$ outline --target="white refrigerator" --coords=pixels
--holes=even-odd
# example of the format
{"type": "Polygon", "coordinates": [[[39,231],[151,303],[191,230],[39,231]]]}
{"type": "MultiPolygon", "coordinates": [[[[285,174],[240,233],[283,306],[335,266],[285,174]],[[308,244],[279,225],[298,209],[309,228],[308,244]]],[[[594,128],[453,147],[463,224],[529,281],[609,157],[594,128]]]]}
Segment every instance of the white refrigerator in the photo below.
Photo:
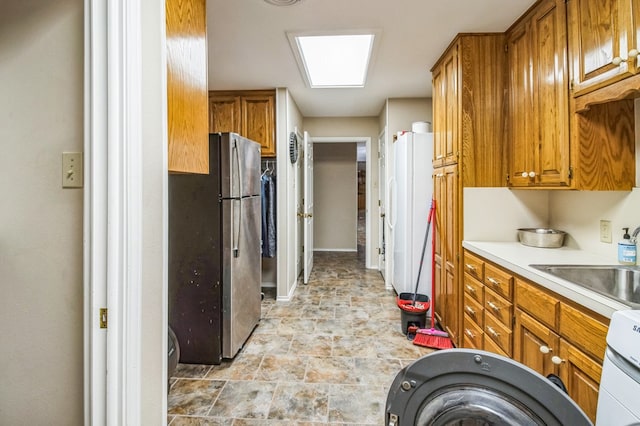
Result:
{"type": "MultiPolygon", "coordinates": [[[[393,144],[394,164],[391,207],[392,211],[393,262],[392,285],[397,293],[411,293],[415,291],[427,225],[433,190],[432,176],[433,172],[432,158],[433,154],[433,133],[398,132],[397,141],[393,144]]],[[[418,294],[426,294],[431,300],[431,258],[433,229],[431,229],[427,243],[418,288],[418,294]]]]}

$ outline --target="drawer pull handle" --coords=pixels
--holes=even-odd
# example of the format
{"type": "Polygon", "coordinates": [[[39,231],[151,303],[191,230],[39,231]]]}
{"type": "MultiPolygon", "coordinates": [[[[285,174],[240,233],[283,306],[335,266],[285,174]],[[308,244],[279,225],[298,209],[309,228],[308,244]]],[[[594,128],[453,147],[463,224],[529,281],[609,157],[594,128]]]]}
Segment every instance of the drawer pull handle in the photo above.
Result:
{"type": "Polygon", "coordinates": [[[497,338],[501,335],[499,333],[494,330],[491,326],[487,326],[487,330],[490,334],[496,338],[497,338]]]}
{"type": "Polygon", "coordinates": [[[471,316],[475,317],[476,315],[476,311],[472,308],[470,306],[466,305],[465,308],[466,312],[470,314],[471,316]]]}
{"type": "Polygon", "coordinates": [[[469,329],[465,329],[465,334],[471,338],[471,339],[475,339],[476,337],[475,333],[474,335],[473,332],[469,329]]]}
{"type": "Polygon", "coordinates": [[[491,301],[488,301],[487,304],[493,311],[498,312],[500,311],[500,307],[491,301]]]}
{"type": "Polygon", "coordinates": [[[470,264],[465,264],[466,268],[471,271],[474,272],[476,271],[476,267],[474,265],[470,264]]]}
{"type": "Polygon", "coordinates": [[[466,285],[466,288],[469,293],[474,293],[474,295],[476,291],[475,288],[469,285],[466,285]]]}
{"type": "Polygon", "coordinates": [[[502,284],[499,281],[491,277],[488,277],[487,280],[492,284],[495,286],[499,286],[502,284]]]}
{"type": "Polygon", "coordinates": [[[551,359],[552,363],[556,365],[559,365],[567,361],[563,359],[558,356],[553,356],[551,359]]]}
{"type": "Polygon", "coordinates": [[[546,354],[547,354],[553,351],[552,348],[547,347],[549,346],[542,345],[539,349],[541,353],[546,354]]]}

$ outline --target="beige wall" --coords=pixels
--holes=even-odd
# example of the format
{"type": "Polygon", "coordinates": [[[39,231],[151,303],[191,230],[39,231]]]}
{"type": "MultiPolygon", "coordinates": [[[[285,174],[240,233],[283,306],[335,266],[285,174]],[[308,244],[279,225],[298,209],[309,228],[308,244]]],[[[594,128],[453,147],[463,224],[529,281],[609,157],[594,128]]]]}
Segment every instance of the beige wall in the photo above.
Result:
{"type": "Polygon", "coordinates": [[[367,209],[372,222],[370,235],[372,247],[372,251],[376,253],[372,258],[372,267],[377,269],[378,229],[377,221],[379,217],[379,210],[377,197],[379,192],[378,185],[377,144],[379,134],[381,130],[379,126],[379,117],[349,117],[345,118],[325,117],[320,118],[304,118],[304,129],[309,132],[312,138],[319,137],[367,137],[371,138],[371,168],[370,173],[372,185],[371,190],[372,196],[367,201],[367,209]]]}
{"type": "Polygon", "coordinates": [[[388,98],[387,109],[388,129],[391,136],[395,135],[399,131],[411,131],[413,122],[422,121],[432,122],[432,98],[388,98]]]}
{"type": "Polygon", "coordinates": [[[0,332],[3,342],[0,348],[0,425],[83,425],[83,295],[82,272],[83,251],[82,230],[82,189],[61,189],[61,155],[63,151],[83,151],[83,0],[60,0],[56,2],[29,0],[9,0],[2,3],[0,18],[0,80],[3,86],[0,101],[0,139],[3,153],[0,157],[0,193],[3,197],[0,212],[0,281],[2,288],[0,315],[0,332]]]}
{"type": "Polygon", "coordinates": [[[314,143],[314,250],[341,251],[357,251],[357,176],[356,143],[314,143]]]}

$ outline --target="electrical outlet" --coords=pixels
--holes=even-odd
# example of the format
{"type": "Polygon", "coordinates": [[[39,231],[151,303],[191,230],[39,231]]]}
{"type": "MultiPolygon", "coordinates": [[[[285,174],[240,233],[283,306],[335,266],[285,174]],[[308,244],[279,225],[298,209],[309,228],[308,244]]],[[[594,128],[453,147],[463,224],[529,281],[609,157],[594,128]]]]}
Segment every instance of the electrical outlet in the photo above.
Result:
{"type": "Polygon", "coordinates": [[[612,243],[612,239],[611,222],[608,220],[600,220],[600,241],[604,243],[612,243]]]}
{"type": "Polygon", "coordinates": [[[62,188],[82,188],[83,184],[83,169],[82,152],[63,152],[62,159],[62,188]]]}

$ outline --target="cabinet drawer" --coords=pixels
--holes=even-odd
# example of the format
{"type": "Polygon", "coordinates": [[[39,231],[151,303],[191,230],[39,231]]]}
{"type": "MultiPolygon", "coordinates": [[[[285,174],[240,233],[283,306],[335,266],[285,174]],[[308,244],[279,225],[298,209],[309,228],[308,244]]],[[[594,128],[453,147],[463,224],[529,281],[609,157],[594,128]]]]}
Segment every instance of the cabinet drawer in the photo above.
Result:
{"type": "Polygon", "coordinates": [[[465,251],[464,256],[464,271],[468,274],[481,281],[483,280],[484,274],[484,261],[469,252],[465,251]]]}
{"type": "Polygon", "coordinates": [[[481,328],[466,314],[464,316],[464,327],[463,331],[464,339],[464,347],[468,348],[479,349],[483,349],[483,332],[481,328]]]}
{"type": "Polygon", "coordinates": [[[464,304],[463,308],[464,314],[473,320],[478,326],[482,328],[484,324],[483,317],[484,317],[483,312],[484,309],[482,305],[475,300],[467,293],[465,293],[464,298],[464,304]]]}
{"type": "Polygon", "coordinates": [[[511,329],[506,327],[503,323],[496,319],[491,315],[485,315],[484,323],[485,340],[492,340],[510,357],[512,353],[511,337],[512,333],[511,329]]]}
{"type": "Polygon", "coordinates": [[[493,316],[505,326],[510,329],[512,328],[513,316],[514,315],[513,308],[513,304],[504,298],[488,288],[485,288],[484,303],[485,312],[493,316]]]}
{"type": "Polygon", "coordinates": [[[590,315],[564,303],[560,303],[560,313],[559,324],[560,335],[583,351],[593,356],[600,361],[602,361],[606,347],[606,336],[608,329],[608,325],[596,319],[590,315]]]}
{"type": "Polygon", "coordinates": [[[484,299],[483,295],[484,293],[484,287],[482,283],[469,275],[464,275],[464,289],[465,295],[468,295],[479,303],[484,305],[484,299]]]}
{"type": "Polygon", "coordinates": [[[510,357],[510,355],[508,354],[490,338],[485,338],[484,341],[484,350],[490,352],[498,354],[506,357],[510,357]]]}
{"type": "Polygon", "coordinates": [[[502,295],[512,301],[512,285],[513,279],[512,275],[490,264],[485,264],[484,282],[487,287],[502,295]]]}
{"type": "Polygon", "coordinates": [[[515,279],[516,293],[515,297],[517,305],[536,319],[546,325],[553,329],[557,329],[557,320],[560,303],[559,299],[537,287],[519,279],[515,279]]]}

